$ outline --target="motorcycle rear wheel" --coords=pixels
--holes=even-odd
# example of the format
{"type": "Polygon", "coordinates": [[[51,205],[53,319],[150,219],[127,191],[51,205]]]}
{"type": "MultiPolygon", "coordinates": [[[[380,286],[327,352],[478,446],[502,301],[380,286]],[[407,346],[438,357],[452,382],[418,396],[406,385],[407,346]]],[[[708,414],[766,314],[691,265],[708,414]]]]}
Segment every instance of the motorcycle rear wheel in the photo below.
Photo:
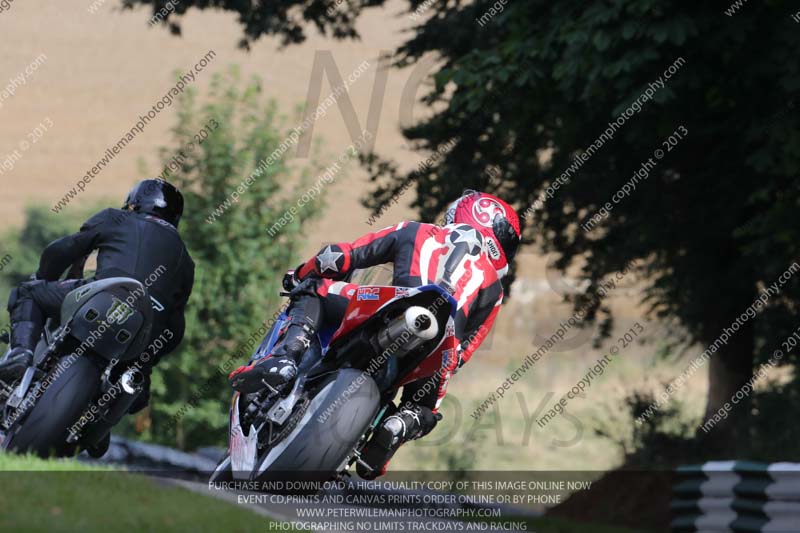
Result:
{"type": "Polygon", "coordinates": [[[56,456],[60,457],[74,455],[77,451],[77,445],[69,445],[66,441],[69,430],[99,392],[101,371],[88,357],[77,357],[57,376],[53,378],[54,373],[59,371],[59,364],[50,374],[50,384],[44,390],[39,399],[6,444],[6,449],[16,453],[32,453],[42,457],[56,456]]]}

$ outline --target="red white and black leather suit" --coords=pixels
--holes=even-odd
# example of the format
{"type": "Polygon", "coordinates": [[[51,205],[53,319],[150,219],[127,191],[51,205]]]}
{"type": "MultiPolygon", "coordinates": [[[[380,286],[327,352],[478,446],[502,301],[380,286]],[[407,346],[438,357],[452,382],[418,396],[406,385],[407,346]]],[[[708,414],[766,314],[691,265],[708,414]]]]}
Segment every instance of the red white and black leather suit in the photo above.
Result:
{"type": "Polygon", "coordinates": [[[403,389],[403,403],[415,397],[418,404],[429,408],[435,413],[445,393],[449,376],[458,364],[466,363],[490,331],[503,299],[503,289],[495,269],[484,250],[482,235],[469,225],[456,224],[443,227],[415,222],[404,222],[373,233],[366,234],[352,243],[335,243],[327,246],[299,268],[296,274],[301,281],[312,273],[325,279],[317,287],[318,294],[324,298],[323,313],[326,323],[338,324],[341,320],[350,298],[355,293],[356,285],[335,280],[344,278],[354,270],[389,263],[394,265],[392,285],[412,288],[428,284],[438,284],[451,288],[458,307],[455,322],[455,332],[461,346],[460,358],[451,361],[452,368],[446,369],[430,378],[434,383],[414,382],[403,389]],[[422,396],[417,391],[429,391],[422,396]]]}

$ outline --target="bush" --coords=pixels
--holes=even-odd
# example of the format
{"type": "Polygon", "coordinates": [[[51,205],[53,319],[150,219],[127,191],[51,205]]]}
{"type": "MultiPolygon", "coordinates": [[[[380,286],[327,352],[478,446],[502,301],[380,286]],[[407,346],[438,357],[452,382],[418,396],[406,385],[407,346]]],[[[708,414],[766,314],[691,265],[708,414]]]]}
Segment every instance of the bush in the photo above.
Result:
{"type": "MultiPolygon", "coordinates": [[[[65,234],[76,231],[84,220],[100,209],[80,209],[56,214],[44,206],[29,206],[25,211],[23,227],[7,230],[3,236],[4,245],[0,253],[3,267],[0,271],[0,294],[7,295],[10,290],[29,278],[38,268],[40,254],[46,245],[65,234]]],[[[8,313],[2,312],[0,316],[0,330],[7,331],[9,326],[8,313]]],[[[2,302],[5,310],[6,298],[2,302]]]]}
{"type": "Polygon", "coordinates": [[[311,168],[302,169],[294,192],[282,185],[293,177],[281,156],[269,158],[288,136],[274,102],[263,103],[261,82],[256,78],[241,88],[237,71],[233,69],[227,74],[214,77],[207,102],[199,106],[196,93],[188,90],[179,102],[179,113],[172,146],[161,150],[164,169],[160,175],[181,188],[185,197],[185,210],[180,229],[196,265],[195,285],[187,309],[186,337],[177,351],[161,360],[153,376],[151,408],[138,417],[134,428],[129,420],[126,425],[140,437],[186,448],[226,443],[229,400],[232,392],[227,383],[227,373],[246,361],[261,338],[259,328],[275,313],[282,274],[297,261],[301,225],[321,206],[318,200],[307,205],[271,239],[266,232],[292,206],[285,198],[305,192],[311,168]],[[249,176],[249,183],[233,202],[231,196],[249,176]]]}

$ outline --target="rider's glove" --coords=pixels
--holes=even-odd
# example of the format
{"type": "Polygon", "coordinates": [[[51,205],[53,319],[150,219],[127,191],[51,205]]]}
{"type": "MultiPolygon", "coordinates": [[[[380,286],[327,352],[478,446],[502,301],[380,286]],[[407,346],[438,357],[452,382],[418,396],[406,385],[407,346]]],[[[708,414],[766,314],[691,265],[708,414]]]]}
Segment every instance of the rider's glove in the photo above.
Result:
{"type": "Polygon", "coordinates": [[[293,269],[287,271],[283,278],[282,285],[285,291],[290,292],[300,283],[296,275],[297,270],[293,269]]]}

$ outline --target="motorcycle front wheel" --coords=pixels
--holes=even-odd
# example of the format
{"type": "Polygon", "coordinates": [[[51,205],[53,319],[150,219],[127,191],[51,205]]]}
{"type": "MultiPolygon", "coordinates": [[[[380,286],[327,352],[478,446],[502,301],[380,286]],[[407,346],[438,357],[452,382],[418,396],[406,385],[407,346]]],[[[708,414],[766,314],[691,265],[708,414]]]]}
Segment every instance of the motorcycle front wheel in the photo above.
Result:
{"type": "Polygon", "coordinates": [[[338,469],[353,450],[376,416],[380,405],[380,393],[373,379],[363,372],[351,369],[344,369],[339,371],[324,384],[312,399],[302,418],[291,433],[267,452],[259,463],[258,480],[296,478],[325,481],[334,477],[338,469]]]}

